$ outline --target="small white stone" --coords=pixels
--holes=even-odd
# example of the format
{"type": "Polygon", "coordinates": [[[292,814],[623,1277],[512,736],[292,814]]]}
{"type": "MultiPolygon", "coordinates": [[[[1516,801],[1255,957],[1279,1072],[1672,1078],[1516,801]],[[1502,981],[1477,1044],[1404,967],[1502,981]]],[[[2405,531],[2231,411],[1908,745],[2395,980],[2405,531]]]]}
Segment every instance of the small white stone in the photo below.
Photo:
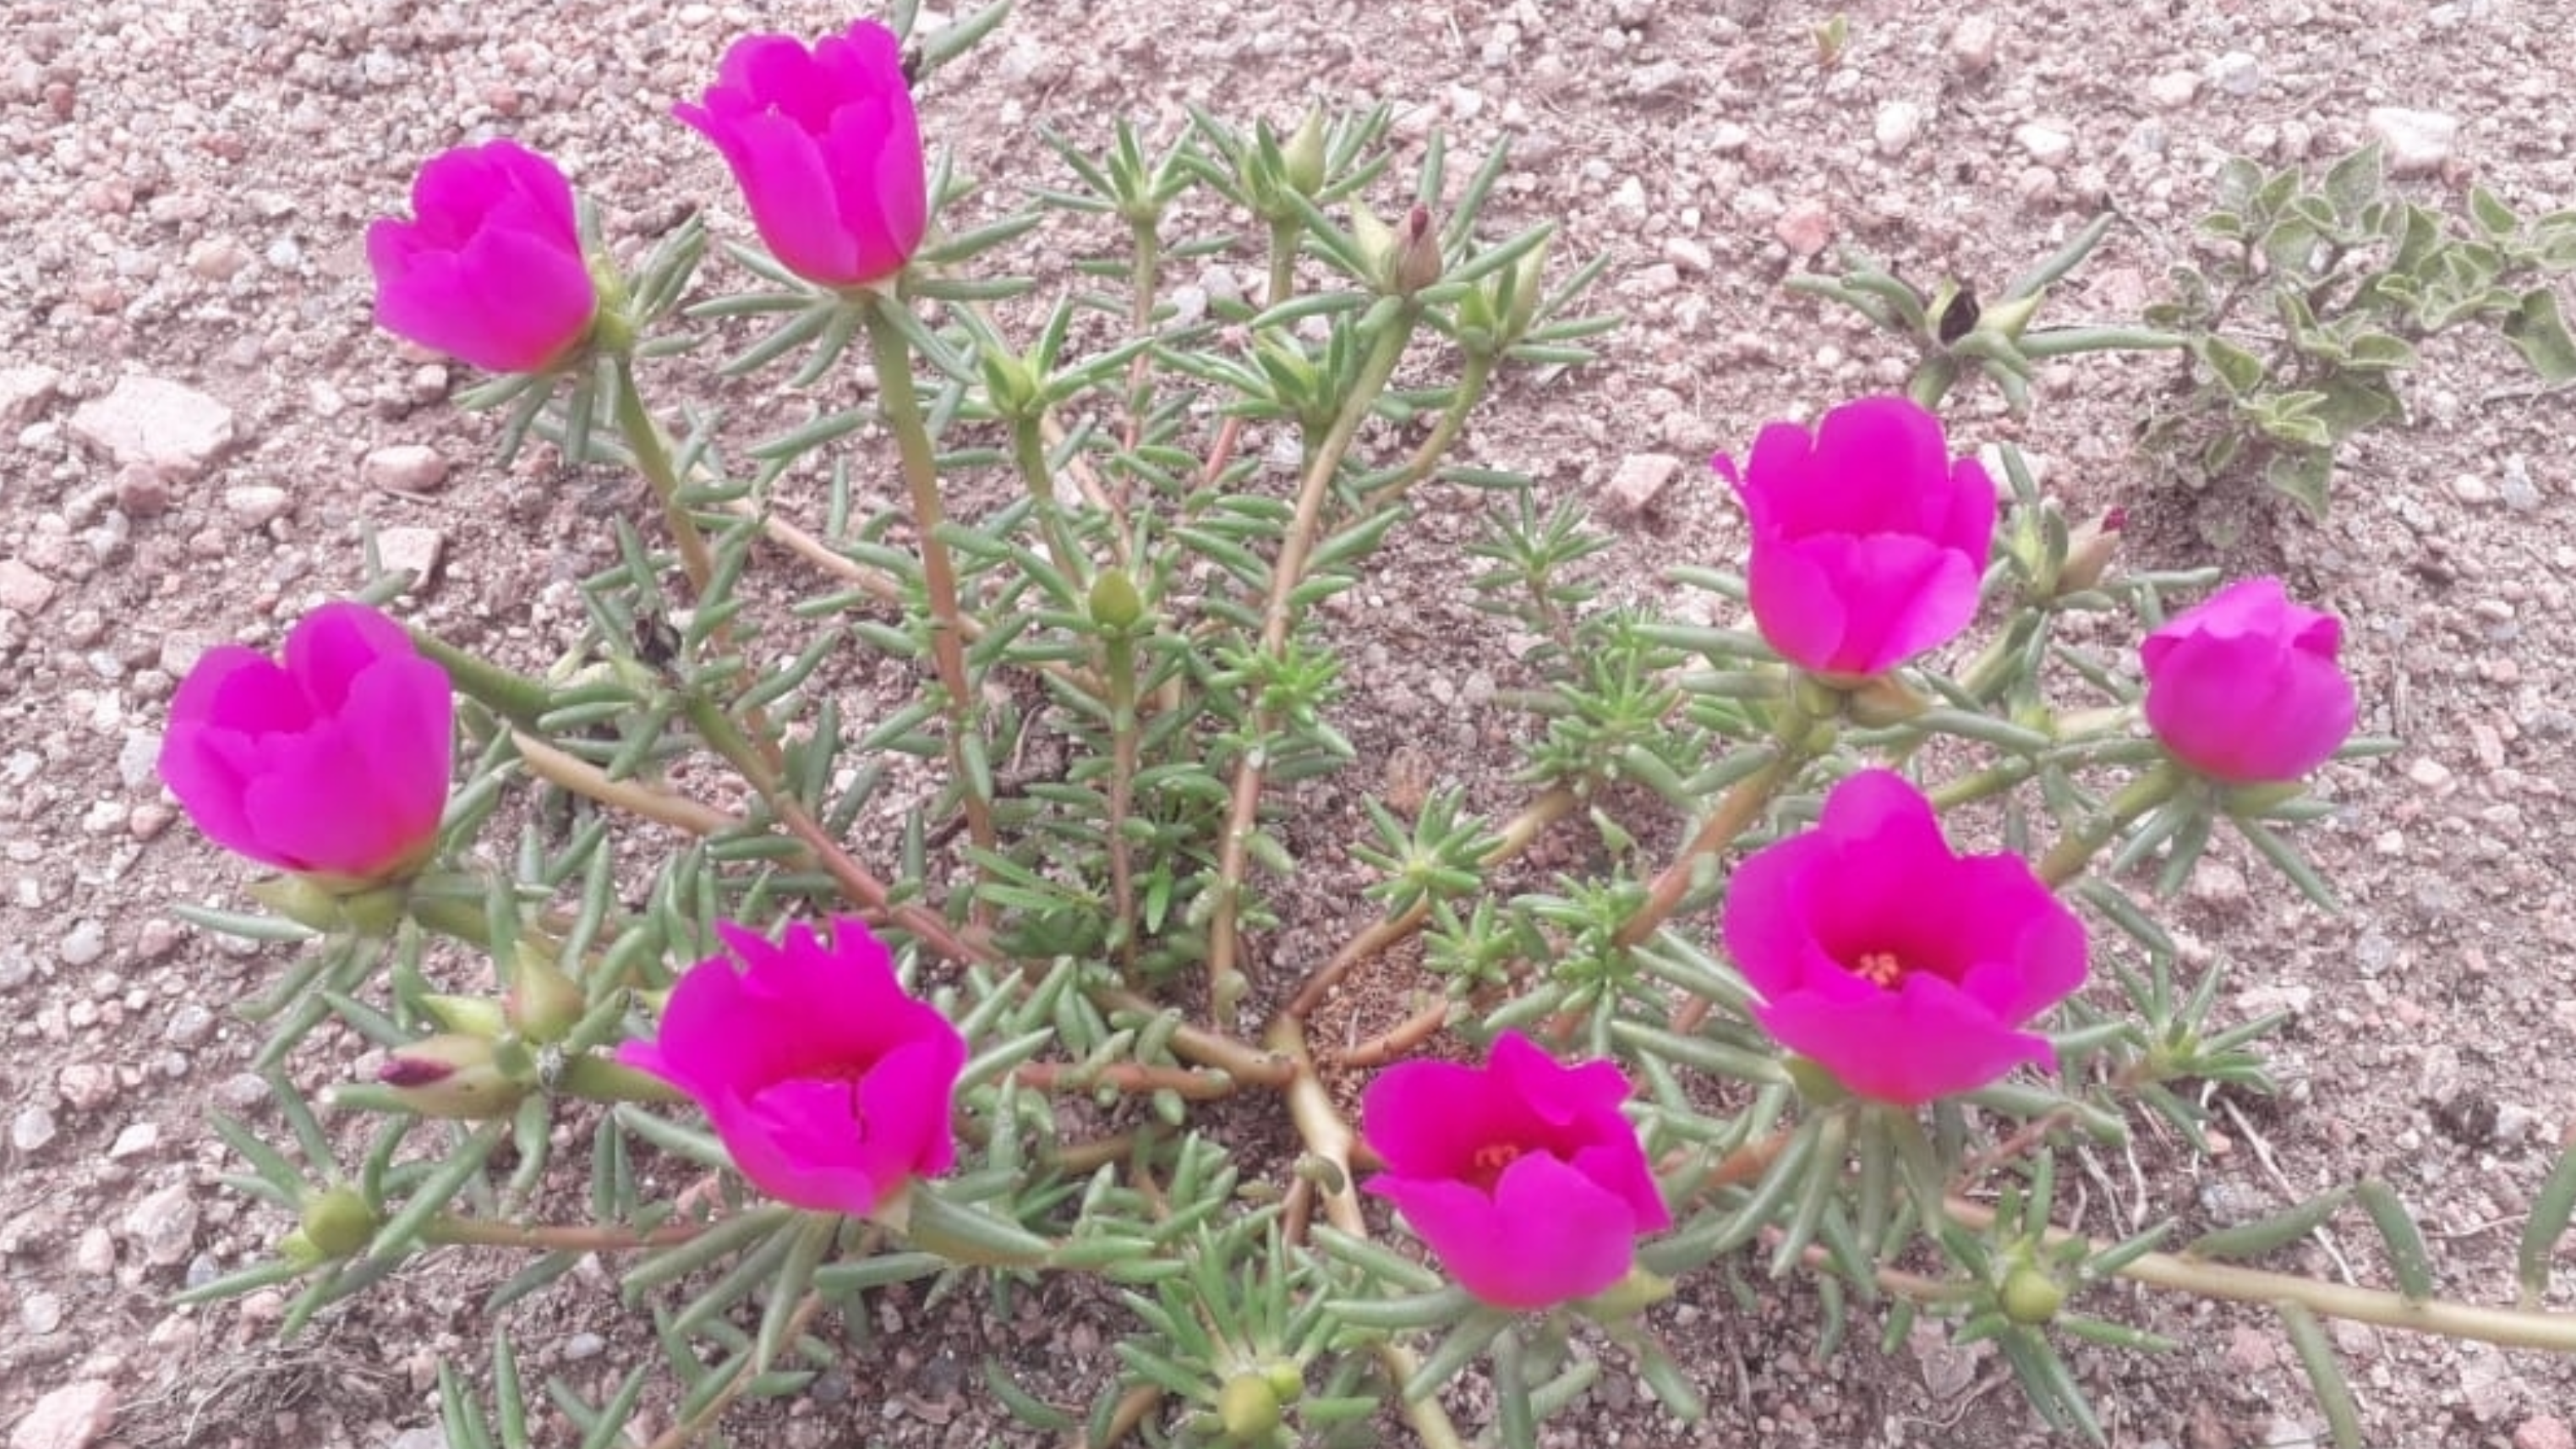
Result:
{"type": "Polygon", "coordinates": [[[2450,157],[2461,123],[2456,117],[2444,113],[2389,106],[2370,109],[2366,118],[2369,132],[2384,146],[2390,173],[2401,176],[2436,173],[2450,157]]]}
{"type": "Polygon", "coordinates": [[[1990,15],[1976,14],[1962,18],[1952,30],[1947,48],[1951,61],[1960,72],[1971,76],[1981,74],[1992,67],[1996,59],[1999,42],[1999,25],[1990,15]]]}
{"type": "Polygon", "coordinates": [[[134,1122],[122,1129],[107,1151],[110,1159],[121,1159],[149,1152],[158,1146],[158,1128],[152,1122],[134,1122]]]}
{"type": "Polygon", "coordinates": [[[447,461],[427,444],[391,444],[373,450],[361,461],[361,480],[373,487],[397,492],[416,493],[435,492],[445,484],[449,469],[447,461]]]}
{"type": "Polygon", "coordinates": [[[2445,793],[2454,783],[2453,772],[2439,761],[2428,756],[2420,758],[2406,768],[2407,778],[2420,788],[2433,793],[2445,793]]]}
{"type": "Polygon", "coordinates": [[[1706,273],[1712,269],[1715,260],[1709,248],[1693,239],[1685,237],[1671,237],[1663,243],[1661,251],[1663,257],[1682,271],[1694,273],[1706,273]]]}
{"type": "Polygon", "coordinates": [[[72,433],[119,463],[147,463],[175,476],[193,476],[227,450],[235,440],[232,409],[207,394],[165,379],[134,375],[121,378],[111,392],[76,409],[69,422],[72,433]]]}
{"type": "Polygon", "coordinates": [[[2209,83],[2220,91],[2232,97],[2245,98],[2253,95],[2261,88],[2262,74],[2259,58],[2246,51],[2229,51],[2210,62],[2206,72],[2209,83]]]}
{"type": "Polygon", "coordinates": [[[2190,105],[2198,97],[2201,81],[2196,73],[2185,70],[2163,72],[2148,81],[2146,91],[2150,103],[2163,111],[2179,110],[2190,105]]]}
{"type": "Polygon", "coordinates": [[[399,526],[381,529],[376,536],[378,560],[389,571],[407,573],[411,576],[410,592],[423,593],[434,581],[443,556],[444,536],[439,530],[414,526],[399,526]]]}
{"type": "Polygon", "coordinates": [[[117,1391],[105,1380],[91,1379],[67,1384],[42,1396],[19,1422],[10,1436],[9,1449],[87,1449],[103,1435],[115,1416],[117,1391]]]}
{"type": "Polygon", "coordinates": [[[23,615],[32,615],[41,611],[55,596],[57,586],[52,579],[16,558],[0,558],[0,606],[23,615]]]}
{"type": "Polygon", "coordinates": [[[2013,134],[2015,142],[2035,161],[2043,165],[2055,166],[2071,155],[2074,145],[2073,136],[2061,128],[2033,121],[2017,127],[2013,134]]]}
{"type": "Polygon", "coordinates": [[[1920,134],[1925,119],[1922,108],[1908,101],[1892,101],[1880,108],[1874,126],[1874,140],[1880,154],[1890,157],[1898,156],[1911,146],[1920,134]]]}
{"type": "Polygon", "coordinates": [[[285,489],[271,485],[244,485],[226,490],[223,496],[223,505],[228,513],[247,528],[257,529],[282,516],[291,501],[285,489]]]}

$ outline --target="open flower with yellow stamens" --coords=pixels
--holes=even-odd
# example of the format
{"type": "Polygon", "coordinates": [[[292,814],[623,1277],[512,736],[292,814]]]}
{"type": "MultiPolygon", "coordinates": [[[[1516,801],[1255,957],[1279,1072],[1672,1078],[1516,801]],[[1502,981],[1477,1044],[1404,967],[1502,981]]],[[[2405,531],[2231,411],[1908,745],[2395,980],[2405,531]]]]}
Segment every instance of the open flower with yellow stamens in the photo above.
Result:
{"type": "Polygon", "coordinates": [[[2019,1064],[2055,1066],[2047,1040],[2021,1028],[2083,984],[2086,973],[2085,928],[2016,855],[1958,855],[1951,848],[1928,801],[1904,778],[1888,771],[1867,771],[1846,779],[1829,795],[1817,826],[1756,852],[1735,871],[1723,911],[1723,938],[1739,969],[1764,999],[1755,1018],[1783,1046],[1813,1060],[1856,1095],[1909,1106],[1983,1086],[2019,1064]]]}

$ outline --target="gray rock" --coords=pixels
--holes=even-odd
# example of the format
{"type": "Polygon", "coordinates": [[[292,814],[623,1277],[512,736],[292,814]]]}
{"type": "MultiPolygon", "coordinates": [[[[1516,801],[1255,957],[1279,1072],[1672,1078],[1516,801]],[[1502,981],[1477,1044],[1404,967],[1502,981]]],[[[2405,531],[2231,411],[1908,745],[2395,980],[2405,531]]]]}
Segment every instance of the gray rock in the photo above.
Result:
{"type": "Polygon", "coordinates": [[[188,1184],[181,1181],[155,1191],[136,1203],[125,1219],[125,1233],[148,1262],[156,1266],[174,1266],[189,1258],[200,1213],[188,1184]]]}
{"type": "Polygon", "coordinates": [[[2263,77],[2260,61],[2251,53],[2243,51],[2230,51],[2219,56],[2206,67],[2205,75],[2210,85],[2224,94],[2236,98],[2250,97],[2260,89],[2263,77]]]}
{"type": "Polygon", "coordinates": [[[10,1142],[13,1149],[22,1154],[33,1154],[48,1145],[57,1134],[57,1124],[53,1113],[42,1104],[31,1104],[21,1109],[11,1121],[10,1142]]]}
{"type": "Polygon", "coordinates": [[[54,581],[34,568],[15,558],[0,558],[0,608],[6,608],[23,615],[33,615],[43,610],[55,595],[57,587],[54,581]]]}
{"type": "Polygon", "coordinates": [[[60,383],[60,373],[51,367],[34,365],[0,368],[0,428],[15,430],[34,420],[53,399],[60,383]]]}

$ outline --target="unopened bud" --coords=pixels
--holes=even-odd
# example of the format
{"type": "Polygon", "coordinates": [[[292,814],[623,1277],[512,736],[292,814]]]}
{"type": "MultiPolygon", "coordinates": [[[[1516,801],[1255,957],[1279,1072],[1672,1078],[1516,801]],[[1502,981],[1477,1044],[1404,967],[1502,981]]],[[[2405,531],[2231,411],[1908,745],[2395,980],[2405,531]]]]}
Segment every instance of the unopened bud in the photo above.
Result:
{"type": "Polygon", "coordinates": [[[2053,1275],[2033,1264],[2024,1264],[2011,1269],[1999,1294],[2000,1304],[2007,1318],[2020,1325],[2035,1326],[2051,1323],[2064,1303],[2067,1291],[2053,1275]]]}
{"type": "Polygon", "coordinates": [[[1301,194],[1311,199],[1324,185],[1327,169],[1327,128],[1324,112],[1319,105],[1310,108],[1297,130],[1282,147],[1283,174],[1287,182],[1301,194]]]}
{"type": "Polygon", "coordinates": [[[315,1248],[332,1260],[352,1256],[368,1247],[383,1221],[358,1190],[344,1186],[314,1195],[305,1202],[300,1222],[300,1234],[315,1248]]]}
{"type": "Polygon", "coordinates": [[[2091,589],[2099,583],[2114,558],[2125,523],[2125,509],[2114,508],[2097,518],[2079,526],[2070,535],[2057,583],[2058,597],[2091,589]]]}
{"type": "Polygon", "coordinates": [[[448,1032],[494,1040],[511,1029],[503,1002],[491,998],[441,994],[423,997],[419,1005],[448,1032]]]}
{"type": "Polygon", "coordinates": [[[1303,1396],[1305,1389],[1303,1371],[1296,1362],[1286,1359],[1276,1359],[1265,1365],[1261,1371],[1275,1397],[1283,1404],[1296,1402],[1303,1396]]]}
{"type": "Polygon", "coordinates": [[[588,1004],[583,988],[560,968],[545,949],[522,942],[504,1009],[509,1024],[528,1040],[539,1043],[553,1043],[570,1033],[587,1012],[588,1004]]]}
{"type": "Polygon", "coordinates": [[[1007,419],[1033,416],[1043,400],[1036,374],[1027,361],[997,343],[987,343],[980,358],[990,399],[996,412],[1007,419]]]}
{"type": "Polygon", "coordinates": [[[1503,320],[1506,341],[1518,341],[1533,323],[1542,296],[1544,267],[1550,243],[1544,238],[1530,249],[1511,270],[1512,284],[1510,303],[1503,320]]]}
{"type": "Polygon", "coordinates": [[[2034,293],[2026,296],[2008,299],[1985,306],[1977,317],[1974,330],[2016,341],[2021,337],[2043,301],[2044,293],[2034,293]]]}
{"type": "Polygon", "coordinates": [[[1401,247],[1396,256],[1392,273],[1393,288],[1398,294],[1409,297],[1438,282],[1445,269],[1440,240],[1428,206],[1416,205],[1406,219],[1401,247]]]}
{"type": "Polygon", "coordinates": [[[1232,1443],[1256,1443],[1265,1441],[1280,1427],[1283,1406],[1265,1375],[1244,1372],[1228,1379],[1218,1393],[1217,1413],[1223,1436],[1232,1443]]]}
{"type": "Polygon", "coordinates": [[[310,1269],[331,1261],[333,1255],[327,1253],[314,1243],[307,1232],[300,1227],[287,1233],[277,1242],[276,1251],[280,1258],[299,1268],[310,1269]]]}
{"type": "Polygon", "coordinates": [[[1107,629],[1122,631],[1132,629],[1144,619],[1144,603],[1131,577],[1123,569],[1113,567],[1102,570],[1096,577],[1088,595],[1088,610],[1094,622],[1107,629]]]}
{"type": "Polygon", "coordinates": [[[404,1046],[387,1059],[377,1077],[409,1109],[424,1116],[464,1120],[481,1120],[508,1115],[526,1095],[526,1086],[509,1078],[497,1064],[492,1043],[481,1037],[445,1033],[404,1046]]]}

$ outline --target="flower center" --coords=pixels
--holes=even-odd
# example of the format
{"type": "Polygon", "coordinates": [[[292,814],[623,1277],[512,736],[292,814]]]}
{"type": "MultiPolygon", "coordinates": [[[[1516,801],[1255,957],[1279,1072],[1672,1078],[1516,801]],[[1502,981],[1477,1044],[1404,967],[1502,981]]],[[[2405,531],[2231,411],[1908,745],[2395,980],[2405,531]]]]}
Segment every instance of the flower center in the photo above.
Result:
{"type": "Polygon", "coordinates": [[[1905,974],[1905,964],[1896,953],[1885,951],[1864,952],[1848,966],[1855,975],[1883,989],[1894,989],[1905,974]]]}
{"type": "Polygon", "coordinates": [[[1476,1149],[1471,1158],[1471,1167],[1468,1180],[1481,1190],[1489,1194],[1493,1191],[1503,1171],[1525,1152],[1518,1144],[1502,1142],[1487,1144],[1476,1149]]]}

